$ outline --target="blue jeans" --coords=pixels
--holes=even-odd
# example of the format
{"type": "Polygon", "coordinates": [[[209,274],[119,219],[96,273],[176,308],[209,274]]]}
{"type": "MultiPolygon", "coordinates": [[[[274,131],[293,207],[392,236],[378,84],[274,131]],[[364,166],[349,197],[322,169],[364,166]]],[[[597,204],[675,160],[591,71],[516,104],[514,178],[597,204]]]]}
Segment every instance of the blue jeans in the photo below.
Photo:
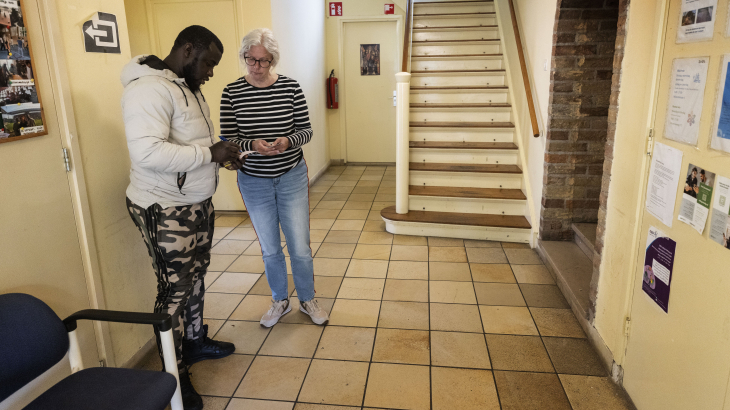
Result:
{"type": "Polygon", "coordinates": [[[279,225],[284,233],[290,257],[294,282],[299,300],[305,302],[314,298],[314,275],[312,253],[310,246],[309,207],[309,193],[306,163],[302,159],[299,164],[282,176],[275,178],[264,178],[254,177],[238,171],[238,186],[261,246],[265,268],[265,273],[275,301],[280,301],[288,298],[287,268],[284,254],[282,250],[279,225]]]}

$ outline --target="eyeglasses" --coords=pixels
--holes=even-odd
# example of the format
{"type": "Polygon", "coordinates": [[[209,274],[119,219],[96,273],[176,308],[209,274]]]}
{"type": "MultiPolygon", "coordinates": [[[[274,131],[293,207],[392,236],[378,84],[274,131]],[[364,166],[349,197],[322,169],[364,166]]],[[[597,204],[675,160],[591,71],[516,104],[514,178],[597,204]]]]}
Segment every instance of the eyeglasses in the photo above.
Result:
{"type": "Polygon", "coordinates": [[[272,61],[270,60],[266,60],[260,59],[262,60],[255,59],[251,57],[247,57],[245,56],[244,58],[247,65],[251,66],[255,66],[258,61],[260,68],[265,68],[269,67],[272,61]]]}

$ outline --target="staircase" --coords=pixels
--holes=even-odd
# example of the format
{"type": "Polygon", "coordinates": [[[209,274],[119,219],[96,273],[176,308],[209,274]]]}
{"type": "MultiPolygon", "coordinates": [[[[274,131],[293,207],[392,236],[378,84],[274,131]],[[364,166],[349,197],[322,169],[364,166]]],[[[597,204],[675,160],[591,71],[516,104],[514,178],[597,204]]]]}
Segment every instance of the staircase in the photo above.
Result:
{"type": "Polygon", "coordinates": [[[531,226],[525,216],[527,211],[522,170],[519,164],[519,148],[515,143],[515,128],[512,122],[512,108],[506,84],[498,25],[492,1],[452,1],[443,2],[415,3],[413,14],[409,116],[408,213],[397,214],[395,205],[384,209],[380,213],[390,233],[519,242],[530,242],[531,226]]]}

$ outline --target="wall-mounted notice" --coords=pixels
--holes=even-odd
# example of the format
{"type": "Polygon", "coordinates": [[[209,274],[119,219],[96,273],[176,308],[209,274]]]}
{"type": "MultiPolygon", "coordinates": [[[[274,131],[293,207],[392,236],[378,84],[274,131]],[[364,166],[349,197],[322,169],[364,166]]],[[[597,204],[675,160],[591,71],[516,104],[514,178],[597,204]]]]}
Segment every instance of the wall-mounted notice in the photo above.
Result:
{"type": "Polygon", "coordinates": [[[713,202],[712,216],[710,224],[710,239],[730,250],[730,179],[718,175],[717,180],[715,198],[713,202]]]}
{"type": "Polygon", "coordinates": [[[730,54],[724,54],[720,74],[719,88],[716,103],[713,129],[711,137],[710,146],[712,148],[730,153],[730,81],[728,81],[730,73],[728,69],[730,65],[730,54]]]}
{"type": "Polygon", "coordinates": [[[666,138],[695,146],[697,142],[699,129],[699,121],[701,117],[709,57],[674,59],[672,69],[671,86],[666,116],[665,129],[664,133],[666,138]]]}
{"type": "Polygon", "coordinates": [[[676,190],[679,183],[683,153],[679,150],[660,143],[656,143],[653,152],[646,197],[646,207],[648,211],[666,225],[671,228],[676,197],[676,190]]]}
{"type": "Polygon", "coordinates": [[[682,5],[679,18],[679,26],[677,32],[677,43],[683,43],[708,40],[713,39],[714,26],[716,18],[717,6],[717,0],[681,0],[682,5]]]}
{"type": "Polygon", "coordinates": [[[647,244],[643,277],[642,290],[666,312],[668,312],[668,304],[676,245],[675,241],[665,236],[663,232],[652,226],[650,226],[647,238],[647,244]]]}
{"type": "Polygon", "coordinates": [[[709,212],[715,178],[715,174],[692,164],[689,165],[683,190],[682,200],[678,219],[683,222],[687,223],[701,234],[705,227],[709,212]]]}

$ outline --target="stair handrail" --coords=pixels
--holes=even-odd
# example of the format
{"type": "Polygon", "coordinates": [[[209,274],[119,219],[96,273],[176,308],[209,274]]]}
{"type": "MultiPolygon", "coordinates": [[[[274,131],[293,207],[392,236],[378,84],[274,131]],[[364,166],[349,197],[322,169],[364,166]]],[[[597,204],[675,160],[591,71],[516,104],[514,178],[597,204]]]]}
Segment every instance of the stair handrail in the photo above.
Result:
{"type": "Polygon", "coordinates": [[[534,102],[525,59],[519,27],[517,21],[513,0],[508,0],[513,28],[514,30],[517,48],[526,95],[533,133],[534,138],[540,137],[540,132],[534,102]]]}
{"type": "Polygon", "coordinates": [[[409,72],[410,55],[411,37],[412,28],[413,22],[413,0],[407,0],[406,5],[405,22],[404,41],[403,45],[402,68],[401,72],[409,72]]]}
{"type": "Polygon", "coordinates": [[[396,211],[399,215],[408,213],[409,205],[409,133],[410,121],[409,117],[410,105],[410,80],[411,76],[409,72],[411,37],[413,14],[413,0],[407,0],[402,63],[402,72],[396,74],[397,89],[396,94],[396,211]]]}

